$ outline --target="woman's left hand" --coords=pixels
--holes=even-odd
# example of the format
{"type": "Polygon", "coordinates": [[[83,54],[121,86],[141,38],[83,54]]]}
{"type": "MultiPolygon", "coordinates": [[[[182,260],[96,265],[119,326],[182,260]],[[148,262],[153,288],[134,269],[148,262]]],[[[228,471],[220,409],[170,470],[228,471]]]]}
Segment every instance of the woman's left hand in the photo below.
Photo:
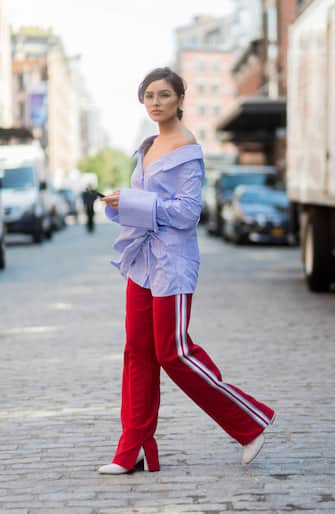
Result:
{"type": "Polygon", "coordinates": [[[119,205],[120,190],[117,191],[115,191],[109,195],[102,198],[101,197],[101,201],[115,209],[118,209],[119,205]]]}

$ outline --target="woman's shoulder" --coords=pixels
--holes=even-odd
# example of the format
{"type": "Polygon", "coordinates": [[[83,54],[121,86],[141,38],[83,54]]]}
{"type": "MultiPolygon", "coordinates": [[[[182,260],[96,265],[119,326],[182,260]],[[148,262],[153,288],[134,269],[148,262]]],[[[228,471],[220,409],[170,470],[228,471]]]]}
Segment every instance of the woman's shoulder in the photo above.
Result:
{"type": "Polygon", "coordinates": [[[197,141],[194,135],[189,131],[188,131],[181,135],[178,135],[174,140],[171,146],[173,147],[172,150],[185,146],[195,144],[197,144],[197,141]]]}

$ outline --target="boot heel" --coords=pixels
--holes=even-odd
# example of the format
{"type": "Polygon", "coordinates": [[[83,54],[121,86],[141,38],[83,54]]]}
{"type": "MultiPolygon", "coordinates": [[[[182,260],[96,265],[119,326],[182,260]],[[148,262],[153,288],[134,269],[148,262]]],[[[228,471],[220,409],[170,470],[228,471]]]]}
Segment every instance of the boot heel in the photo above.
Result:
{"type": "Polygon", "coordinates": [[[156,440],[153,438],[144,443],[143,445],[144,455],[144,470],[152,472],[159,471],[160,469],[158,451],[156,440]]]}

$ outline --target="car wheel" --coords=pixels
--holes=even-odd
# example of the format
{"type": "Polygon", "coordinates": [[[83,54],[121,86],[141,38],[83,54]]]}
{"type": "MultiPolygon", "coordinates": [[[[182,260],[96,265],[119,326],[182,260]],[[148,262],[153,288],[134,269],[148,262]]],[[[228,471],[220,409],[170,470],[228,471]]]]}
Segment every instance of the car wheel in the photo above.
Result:
{"type": "Polygon", "coordinates": [[[46,239],[51,240],[53,235],[53,230],[51,226],[50,227],[45,233],[45,235],[46,239]]]}
{"type": "Polygon", "coordinates": [[[215,228],[213,227],[213,223],[211,219],[209,218],[208,217],[206,224],[206,231],[208,235],[213,236],[215,235],[215,228]]]}
{"type": "Polygon", "coordinates": [[[231,241],[231,237],[229,233],[228,224],[226,221],[223,221],[222,228],[222,237],[224,241],[229,242],[231,241]]]}
{"type": "Polygon", "coordinates": [[[216,214],[216,222],[215,235],[219,237],[222,237],[223,224],[220,211],[219,210],[216,214]]]}
{"type": "Polygon", "coordinates": [[[5,253],[5,245],[3,237],[0,242],[0,270],[6,269],[5,268],[6,264],[5,253]]]}
{"type": "Polygon", "coordinates": [[[315,292],[323,292],[328,291],[332,280],[332,259],[331,236],[329,210],[326,208],[319,207],[313,208],[309,211],[303,246],[303,260],[305,275],[309,289],[315,292]]]}
{"type": "Polygon", "coordinates": [[[246,244],[246,240],[245,236],[244,236],[240,234],[236,231],[234,232],[233,241],[235,245],[241,245],[246,244]]]}
{"type": "Polygon", "coordinates": [[[36,221],[35,229],[32,235],[34,243],[39,244],[43,242],[44,236],[42,224],[42,220],[40,219],[36,221]]]}

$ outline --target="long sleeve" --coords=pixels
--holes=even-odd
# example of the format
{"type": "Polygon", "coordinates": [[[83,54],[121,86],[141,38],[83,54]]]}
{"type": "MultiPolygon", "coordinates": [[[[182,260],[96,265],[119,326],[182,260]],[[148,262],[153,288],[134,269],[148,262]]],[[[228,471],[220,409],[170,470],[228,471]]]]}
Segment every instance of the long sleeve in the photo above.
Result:
{"type": "Polygon", "coordinates": [[[105,208],[105,214],[108,219],[116,223],[120,223],[118,210],[116,209],[115,209],[109,205],[108,204],[105,208]]]}
{"type": "Polygon", "coordinates": [[[134,188],[124,188],[120,190],[119,207],[119,221],[121,225],[131,227],[142,228],[157,232],[156,211],[157,193],[134,188]]]}
{"type": "MultiPolygon", "coordinates": [[[[157,232],[160,226],[169,226],[180,230],[187,229],[197,224],[200,216],[201,208],[201,189],[203,181],[203,169],[199,161],[196,160],[182,164],[177,172],[168,171],[165,173],[178,173],[178,178],[176,182],[176,190],[173,196],[167,199],[162,198],[160,194],[155,192],[132,188],[125,188],[121,189],[120,193],[118,222],[124,226],[142,228],[157,232]]],[[[117,217],[115,209],[111,209],[106,215],[115,222],[117,217]]]]}
{"type": "Polygon", "coordinates": [[[198,223],[201,211],[201,190],[203,182],[203,171],[202,167],[198,161],[192,161],[183,165],[180,171],[180,177],[178,181],[176,193],[172,199],[161,199],[158,195],[156,213],[157,225],[166,225],[181,230],[190,228],[198,223]]]}
{"type": "Polygon", "coordinates": [[[149,192],[134,188],[122,188],[120,191],[119,205],[118,210],[108,205],[105,208],[105,214],[107,218],[114,222],[118,223],[123,226],[128,227],[145,228],[153,231],[157,231],[156,217],[155,213],[156,209],[156,203],[157,193],[149,192]]]}

